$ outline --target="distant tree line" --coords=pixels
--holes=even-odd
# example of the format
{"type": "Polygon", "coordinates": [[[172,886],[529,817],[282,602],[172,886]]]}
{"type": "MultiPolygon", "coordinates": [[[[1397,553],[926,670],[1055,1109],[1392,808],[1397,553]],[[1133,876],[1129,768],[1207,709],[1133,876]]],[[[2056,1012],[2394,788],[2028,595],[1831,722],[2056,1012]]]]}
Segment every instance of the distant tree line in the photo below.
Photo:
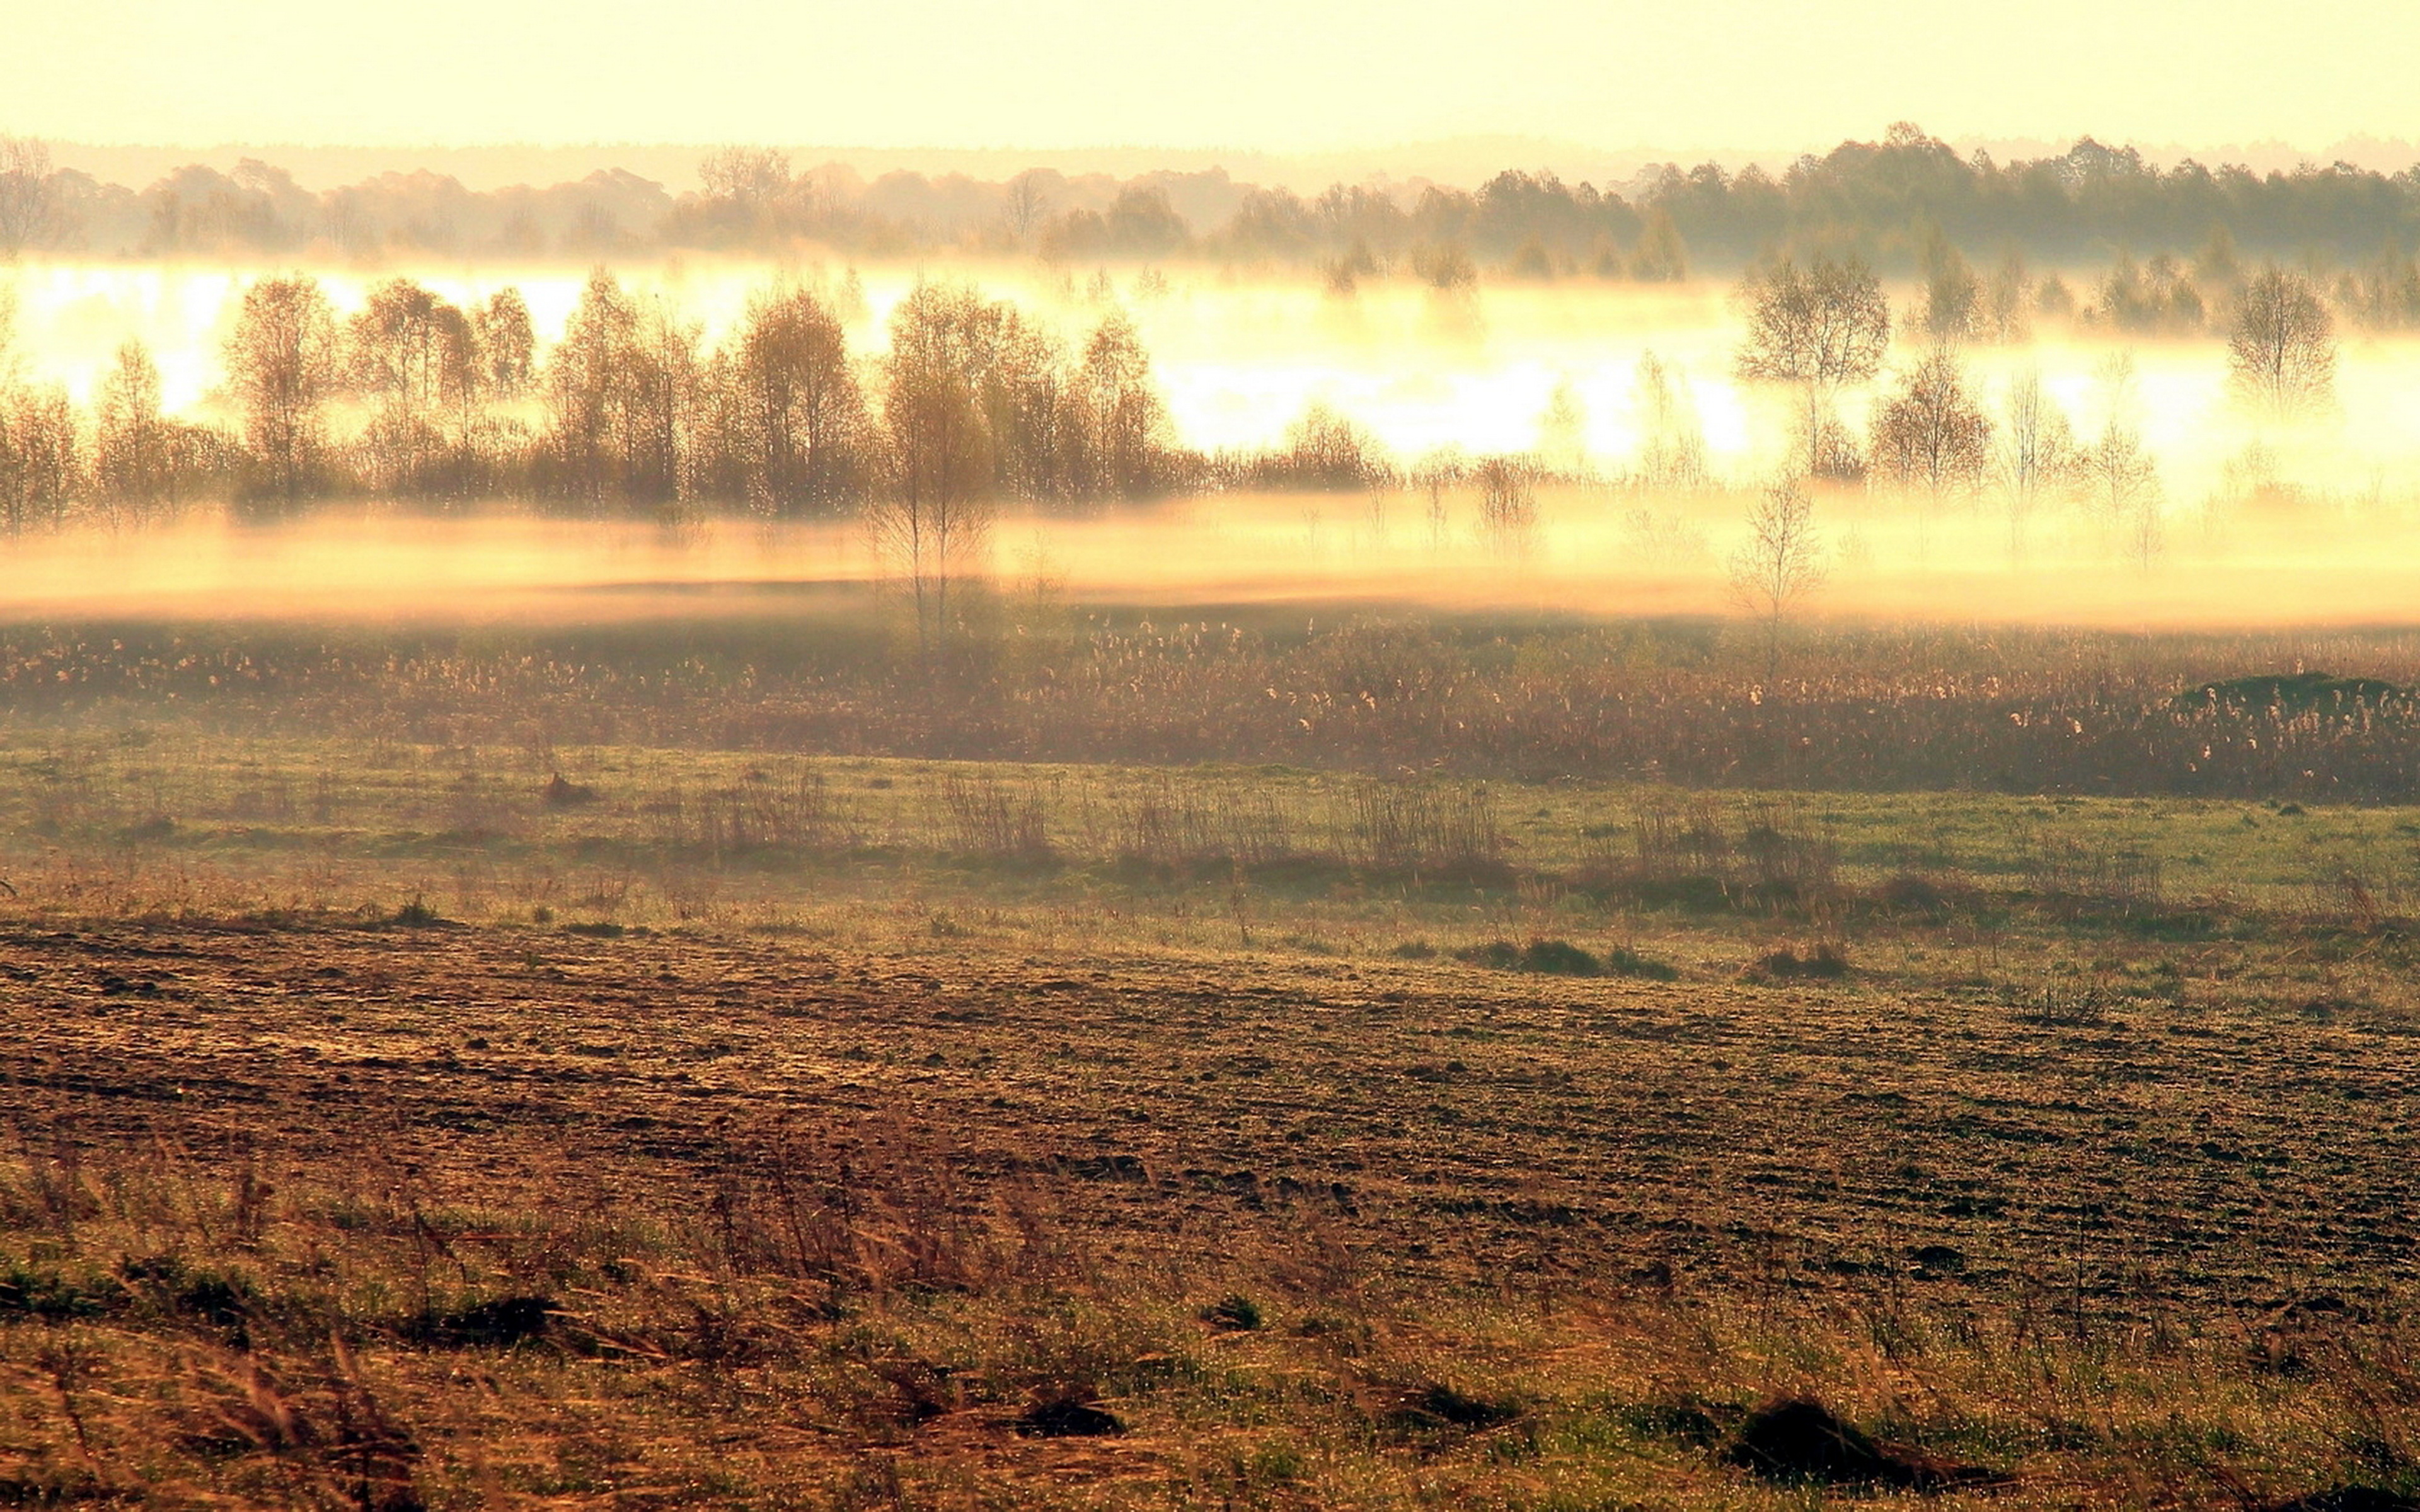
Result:
{"type": "Polygon", "coordinates": [[[575,183],[478,192],[436,173],[392,173],[339,189],[308,192],[279,167],[248,160],[230,172],[190,164],[138,191],[54,166],[40,143],[0,139],[0,256],[37,248],[111,255],[595,257],[669,249],[776,250],[810,245],[869,257],[954,250],[1078,260],[1199,258],[1324,269],[1340,285],[1390,270],[1450,287],[1484,268],[1502,276],[1678,279],[1696,268],[1730,271],[1779,256],[1856,256],[1886,271],[1937,270],[1943,248],[1994,269],[2012,259],[2053,268],[2121,257],[2132,270],[2101,302],[2128,327],[2197,321],[2182,259],[2320,257],[2345,271],[2345,300],[2384,323],[2420,323],[2420,166],[2391,175],[2340,163],[2264,174],[2189,161],[2165,168],[2086,138],[2059,156],[1996,163],[1898,124],[1879,142],[1848,142],[1779,169],[1661,166],[1621,185],[1567,184],[1551,173],[1504,172],[1475,190],[1420,182],[1334,186],[1316,196],[1234,182],[1221,170],[1117,177],[1035,169],[998,181],[894,171],[869,181],[840,163],[799,171],[773,149],[726,148],[702,163],[699,189],[683,194],[624,171],[601,171],[575,183]]]}
{"type": "MultiPolygon", "coordinates": [[[[1536,520],[1535,485],[1554,477],[1618,484],[1657,498],[1717,487],[1685,378],[1646,355],[1632,397],[1642,431],[1634,467],[1608,479],[1589,463],[1575,397],[1559,390],[1528,453],[1473,459],[1448,449],[1403,464],[1349,418],[1314,402],[1274,445],[1209,455],[1180,443],[1135,326],[1113,309],[1074,347],[1012,303],[950,284],[922,283],[892,312],[883,352],[852,352],[847,331],[861,298],[853,279],[835,291],[778,281],[758,290],[719,345],[662,295],[631,290],[601,267],[592,272],[559,340],[541,353],[525,301],[509,285],[465,308],[407,277],[374,285],[359,309],[342,314],[310,275],[265,276],[246,287],[223,352],[213,424],[166,411],[157,364],[138,341],[121,347],[85,407],[25,374],[8,347],[8,310],[0,299],[0,530],[14,532],[84,515],[134,523],[211,498],[264,518],[334,498],[378,498],[440,508],[504,498],[590,517],[733,510],[765,518],[864,517],[900,559],[946,576],[1001,501],[1057,510],[1229,488],[1424,492],[1438,532],[1449,489],[1475,495],[1481,536],[1517,551],[1536,520]]],[[[1789,396],[1789,476],[1833,486],[1878,482],[1932,506],[1999,485],[2018,531],[2026,513],[2054,493],[2078,499],[2132,531],[2157,530],[2157,472],[2141,441],[2127,363],[2102,372],[2099,433],[2084,441],[2036,378],[2021,378],[1988,413],[1961,359],[1966,344],[1995,335],[1944,301],[1937,271],[1901,318],[1866,263],[1820,256],[1768,264],[1743,278],[1736,377],[1789,396]],[[1886,376],[1891,379],[1860,435],[1840,419],[1840,396],[1886,376]]],[[[2308,275],[2273,263],[2235,269],[2205,316],[2223,319],[2230,389],[2252,417],[2311,416],[2334,406],[2337,317],[2308,275]]]]}
{"type": "Polygon", "coordinates": [[[884,351],[853,351],[844,316],[857,314],[854,280],[834,291],[781,282],[760,288],[717,345],[672,301],[593,270],[558,340],[541,351],[524,298],[509,285],[465,308],[407,277],[374,285],[359,309],[340,312],[318,280],[302,273],[261,277],[246,286],[220,356],[219,380],[198,414],[170,413],[156,362],[139,340],[124,344],[83,407],[10,353],[8,310],[0,297],[0,532],[12,533],[86,518],[136,525],[204,501],[231,503],[245,518],[277,518],[334,499],[380,499],[438,510],[505,498],[577,516],[661,517],[726,511],[770,519],[863,518],[913,572],[945,578],[1001,503],[1076,512],[1183,491],[1376,487],[1396,478],[1394,463],[1360,426],[1316,405],[1273,447],[1209,454],[1181,444],[1135,325],[1112,309],[1074,346],[1015,305],[957,285],[922,284],[892,312],[884,351]]]}
{"type": "MultiPolygon", "coordinates": [[[[1751,513],[1752,548],[1733,565],[1734,584],[1775,636],[1790,601],[1815,581],[1803,482],[1881,486],[1926,511],[1994,491],[2009,512],[2012,549],[2021,549],[2027,518],[2047,499],[2064,495],[2096,517],[2128,553],[2147,567],[2162,548],[2158,466],[2144,445],[2131,353],[2104,361],[2096,384],[2097,430],[2081,438],[2033,371],[2020,372],[1992,413],[1965,369],[1961,347],[1976,332],[1965,319],[1944,319],[1937,274],[1916,311],[1916,329],[1860,438],[1838,417],[1838,396],[1881,377],[1894,350],[1892,313],[1878,278],[1862,261],[1817,256],[1803,267],[1790,258],[1747,275],[1738,293],[1748,318],[1733,364],[1739,378],[1789,393],[1796,417],[1787,481],[1751,513]]],[[[2273,264],[2231,270],[2223,307],[2228,386],[2235,403],[2255,424],[2313,418],[2335,408],[2335,321],[2316,285],[2299,271],[2273,264]]]]}
{"type": "Polygon", "coordinates": [[[316,279],[299,274],[259,278],[246,288],[222,354],[221,426],[168,414],[156,364],[139,341],[125,344],[84,410],[7,361],[5,309],[0,311],[0,527],[53,523],[80,509],[134,521],[204,496],[228,497],[255,517],[287,513],[323,498],[369,497],[434,504],[514,496],[587,514],[654,513],[712,503],[772,517],[834,517],[897,495],[923,503],[1009,499],[1066,507],[1143,498],[1262,464],[1188,453],[1176,444],[1147,354],[1123,314],[1107,315],[1076,350],[1010,303],[939,284],[921,286],[893,312],[887,354],[852,353],[834,296],[790,284],[760,289],[724,342],[708,348],[700,326],[659,297],[633,292],[602,269],[592,274],[560,338],[541,358],[525,301],[510,286],[466,309],[409,278],[376,285],[360,309],[341,314],[316,279]]]}

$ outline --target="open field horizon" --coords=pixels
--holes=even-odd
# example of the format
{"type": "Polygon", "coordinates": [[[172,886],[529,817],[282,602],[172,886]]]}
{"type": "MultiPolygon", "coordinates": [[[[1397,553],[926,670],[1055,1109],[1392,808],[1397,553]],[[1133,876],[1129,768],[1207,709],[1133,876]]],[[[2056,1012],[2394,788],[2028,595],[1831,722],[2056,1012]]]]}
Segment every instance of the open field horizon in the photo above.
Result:
{"type": "Polygon", "coordinates": [[[0,310],[0,1507],[901,1512],[1778,1512],[1873,1505],[2078,1512],[2420,1512],[2420,170],[2397,111],[2411,17],[2316,0],[2289,25],[2221,4],[1844,19],[1771,0],[1536,7],[1480,21],[1348,1],[1076,13],[935,0],[803,12],[711,0],[675,19],[618,0],[568,19],[511,0],[356,20],[281,0],[254,14],[51,8],[2,29],[0,310]],[[113,154],[18,134],[40,118],[88,140],[730,139],[699,152],[113,154]],[[1110,149],[824,160],[772,145],[864,141],[1244,142],[1248,156],[1110,149]],[[1807,150],[1654,162],[1573,142],[1802,140],[1807,150]],[[2257,146],[2345,140],[2349,162],[2257,146]]]}

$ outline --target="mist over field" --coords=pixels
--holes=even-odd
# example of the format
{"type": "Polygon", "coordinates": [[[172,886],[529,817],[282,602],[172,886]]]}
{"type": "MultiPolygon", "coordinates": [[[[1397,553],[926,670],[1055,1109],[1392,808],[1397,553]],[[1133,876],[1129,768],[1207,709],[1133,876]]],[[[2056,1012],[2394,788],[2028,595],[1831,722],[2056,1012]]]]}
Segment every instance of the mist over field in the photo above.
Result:
{"type": "MultiPolygon", "coordinates": [[[[377,149],[62,148],[0,129],[0,1505],[1178,1512],[1799,1512],[1831,1504],[2134,1512],[2420,1512],[2420,198],[2412,148],[2310,104],[2213,109],[2217,59],[2309,49],[2194,14],[2126,100],[2204,131],[2370,131],[2342,162],[2068,137],[1955,146],[1905,122],[1805,154],[1557,151],[1568,173],[1437,151],[875,150],[813,162],[767,147],[377,149]]],[[[1155,25],[1221,68],[1088,73],[1016,119],[1295,69],[1308,37],[1365,36],[1368,56],[1302,110],[1479,100],[1465,75],[1554,17],[1525,11],[1415,57],[1424,18],[1307,8],[1287,49],[1142,8],[1023,60],[1036,81],[1155,25]]],[[[732,39],[744,74],[796,17],[531,16],[504,0],[477,66],[432,60],[444,6],[381,39],[431,90],[383,123],[634,100],[500,45],[534,23],[570,58],[732,39]]],[[[866,69],[777,92],[803,115],[996,88],[951,51],[1051,22],[997,8],[937,31],[920,81],[866,69]]],[[[2091,74],[2145,23],[2131,12],[1965,48],[2037,88],[2091,74]]],[[[1745,18],[1743,52],[1834,48],[1826,13],[1730,0],[1660,26],[1668,65],[1745,18]]],[[[227,104],[151,84],[192,119],[265,120],[349,76],[320,67],[227,104]]],[[[2372,86],[2402,18],[2372,15],[2326,77],[2372,86]]],[[[1771,61],[1743,132],[1825,94],[1771,61]]],[[[650,56],[659,109],[737,110],[650,56]]],[[[824,8],[817,64],[889,19],[824,8]]],[[[188,39],[231,97],[234,22],[188,39]]],[[[1925,49],[1981,19],[1900,17],[1925,49]]]]}
{"type": "MultiPolygon", "coordinates": [[[[847,340],[863,363],[880,362],[889,316],[920,279],[951,278],[1009,301],[1058,332],[1081,332],[1112,312],[1130,317],[1165,400],[1175,443],[1207,453],[1275,449],[1315,406],[1360,428],[1395,474],[1300,494],[1225,486],[1100,512],[1003,503],[969,571],[1098,599],[1178,605],[1287,600],[1544,608],[1588,615],[1722,614],[1735,609],[1725,571],[1743,536],[1746,499],[1791,471],[1792,395],[1739,378],[1740,298],[1731,285],[1425,286],[1380,282],[1340,293],[1265,274],[1122,269],[1085,275],[997,263],[910,268],[715,260],[625,270],[633,296],[664,301],[711,347],[731,341],[752,298],[786,282],[845,292],[847,340]],[[1496,455],[1541,459],[1535,521],[1518,539],[1491,538],[1469,486],[1426,487],[1409,476],[1425,458],[1496,455]],[[1641,360],[1660,363],[1702,440],[1706,473],[1682,489],[1640,474],[1657,423],[1641,385],[1641,360]]],[[[2047,329],[2035,339],[1965,353],[1968,380],[1988,413],[2028,374],[2080,434],[2124,409],[2156,474],[2149,533],[2056,492],[2020,513],[1992,479],[1977,478],[1943,499],[1880,482],[1823,491],[1816,511],[1828,580],[1803,607],[1811,614],[2124,626],[2385,623],[2407,611],[2409,546],[2420,522],[2420,342],[2389,332],[2349,340],[2325,412],[2282,420],[2254,412],[2230,387],[2223,341],[2047,329]]],[[[878,583],[889,569],[856,521],[754,519],[704,502],[686,522],[568,522],[525,498],[464,496],[437,508],[334,500],[321,518],[231,523],[216,512],[133,528],[95,523],[19,540],[1,596],[21,609],[118,613],[496,613],[567,590],[670,584],[878,583]]],[[[54,262],[11,273],[18,369],[89,406],[123,343],[141,341],[158,364],[166,412],[232,424],[221,360],[249,274],[54,262]]],[[[560,339],[587,278],[573,270],[404,267],[319,275],[340,314],[399,276],[467,308],[509,286],[527,299],[540,354],[560,339]]],[[[1910,335],[1841,413],[1859,431],[1926,347],[1910,335]]],[[[338,432],[369,423],[367,400],[334,404],[338,432]]],[[[534,427],[545,412],[535,395],[502,409],[534,427]]]]}

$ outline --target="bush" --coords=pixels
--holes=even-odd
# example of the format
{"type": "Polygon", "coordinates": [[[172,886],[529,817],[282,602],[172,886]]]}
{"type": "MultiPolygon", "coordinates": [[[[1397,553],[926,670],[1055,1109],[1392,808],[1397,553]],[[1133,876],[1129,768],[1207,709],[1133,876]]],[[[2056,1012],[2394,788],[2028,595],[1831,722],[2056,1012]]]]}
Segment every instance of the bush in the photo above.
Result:
{"type": "Polygon", "coordinates": [[[1231,1294],[1200,1311],[1200,1319],[1218,1330],[1228,1332],[1256,1332],[1264,1326],[1265,1319],[1260,1307],[1250,1300],[1238,1294],[1231,1294]]]}
{"type": "Polygon", "coordinates": [[[1851,968],[1845,953],[1835,944],[1823,942],[1813,946],[1803,955],[1787,946],[1760,958],[1754,966],[1757,974],[1775,979],[1809,979],[1833,980],[1845,977],[1851,968]]]}
{"type": "Polygon", "coordinates": [[[1630,947],[1616,947],[1606,954],[1603,963],[1605,974],[1658,981],[1669,981],[1677,980],[1679,973],[1672,965],[1644,956],[1630,947]]]}
{"type": "Polygon", "coordinates": [[[1644,956],[1627,947],[1619,947],[1603,957],[1562,939],[1537,939],[1521,948],[1501,939],[1451,951],[1454,960],[1501,970],[1576,977],[1620,976],[1657,980],[1674,980],[1678,973],[1670,966],[1644,956]]]}

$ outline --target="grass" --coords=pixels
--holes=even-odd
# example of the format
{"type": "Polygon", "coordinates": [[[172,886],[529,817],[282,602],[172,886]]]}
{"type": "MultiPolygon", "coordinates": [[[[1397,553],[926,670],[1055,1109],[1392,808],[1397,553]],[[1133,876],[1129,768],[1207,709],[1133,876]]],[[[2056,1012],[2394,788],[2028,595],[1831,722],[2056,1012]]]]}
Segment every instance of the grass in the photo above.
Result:
{"type": "Polygon", "coordinates": [[[2053,914],[2059,933],[2221,934],[2268,919],[2371,930],[2412,907],[2420,872],[2420,807],[2273,807],[2220,800],[1694,792],[1625,783],[1392,781],[1286,768],[968,764],[610,748],[552,751],[542,764],[512,750],[243,738],[182,730],[132,741],[54,733],[0,743],[0,856],[23,898],[80,911],[146,911],[208,893],[211,909],[348,907],[383,890],[390,914],[411,903],[465,920],[585,911],[660,926],[702,918],[725,925],[803,900],[936,898],[958,912],[1028,918],[1111,899],[1119,913],[1209,940],[1256,906],[1323,932],[1568,938],[1630,924],[1895,915],[1984,929],[2053,914]],[[589,798],[568,806],[551,796],[570,772],[589,798]]]}
{"type": "Polygon", "coordinates": [[[864,954],[699,937],[602,941],[468,930],[398,952],[380,930],[227,931],[193,923],[11,934],[0,961],[46,1014],[1,1028],[18,1149],[0,1172],[0,1476],[21,1499],[447,1506],[707,1501],[740,1505],[1804,1506],[1808,1489],[1743,1451],[1761,1406],[1811,1397],[1896,1458],[2009,1477],[1999,1489],[1941,1489],[1944,1505],[2252,1504],[2344,1484],[2412,1489],[2411,1335],[2397,1279],[2399,1134],[2366,1156],[2356,1132],[2401,1084],[2390,1030],[2312,1024],[2256,1000],[2059,1022],[1919,998],[1923,1022],[1857,1034],[1890,1000],[1868,985],[1791,990],[1554,979],[1543,989],[1488,970],[1410,963],[1342,982],[1280,962],[864,954]],[[2209,1080],[2211,1046],[2267,1042],[2287,1053],[2209,1080]],[[154,998],[100,989],[140,961],[163,982],[154,998]],[[2124,1086],[2174,1088],[2148,1104],[2111,1096],[2124,1086]]]}
{"type": "MultiPolygon", "coordinates": [[[[1001,600],[934,666],[900,654],[881,600],[832,588],[770,601],[768,610],[631,624],[531,624],[471,631],[385,626],[199,626],[133,623],[0,627],[0,690],[20,731],[79,726],[138,737],[191,726],[318,739],[334,730],[400,745],[510,750],[543,767],[555,752],[595,747],[680,748],[1150,765],[1211,761],[1386,774],[1440,770],[1474,779],[1635,779],[1650,774],[1690,788],[2179,796],[2304,803],[2401,801],[2420,740],[2420,700],[2408,692],[2341,703],[2179,699],[2210,684],[2243,685],[2310,664],[2405,690],[2420,684],[2420,643],[2406,632],[2126,635],[2105,632],[1809,627],[1793,636],[1777,680],[1732,628],[1694,622],[1605,624],[1489,616],[1296,615],[1292,609],[1152,611],[1001,600]]],[[[308,787],[258,793],[264,804],[308,802],[308,787]]]]}
{"type": "MultiPolygon", "coordinates": [[[[743,741],[410,738],[391,728],[334,735],[163,701],[106,718],[20,709],[0,744],[0,1504],[1015,1507],[1800,1507],[1836,1496],[1923,1497],[1947,1506],[2270,1506],[2340,1487],[2420,1495],[2420,1381],[2411,1363],[2412,1079],[2420,808],[2245,797],[1698,787],[1611,778],[1250,762],[1021,762],[783,753],[743,741]]],[[[655,717],[634,693],[599,723],[655,717]]]]}

